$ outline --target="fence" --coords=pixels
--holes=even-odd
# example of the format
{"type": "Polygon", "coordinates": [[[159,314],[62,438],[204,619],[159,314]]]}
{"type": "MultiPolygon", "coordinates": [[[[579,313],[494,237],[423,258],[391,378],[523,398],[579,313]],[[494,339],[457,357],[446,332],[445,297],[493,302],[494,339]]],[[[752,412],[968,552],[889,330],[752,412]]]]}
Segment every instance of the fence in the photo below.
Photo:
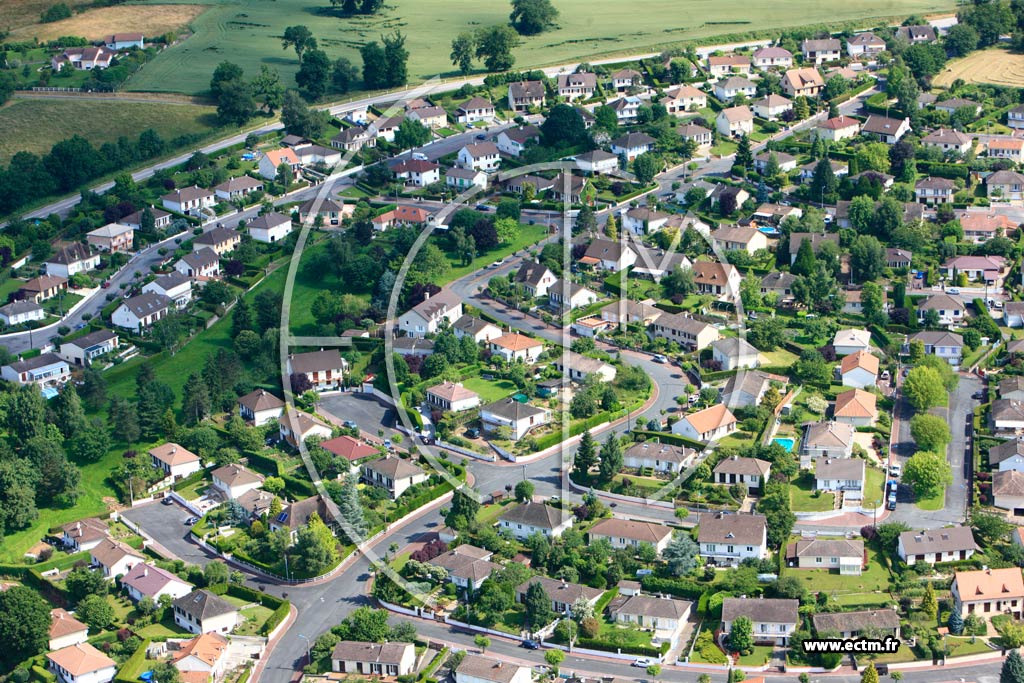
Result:
{"type": "Polygon", "coordinates": [[[435,444],[440,447],[465,456],[489,462],[495,462],[497,457],[487,454],[483,454],[452,444],[443,441],[439,439],[435,440],[435,444]]]}

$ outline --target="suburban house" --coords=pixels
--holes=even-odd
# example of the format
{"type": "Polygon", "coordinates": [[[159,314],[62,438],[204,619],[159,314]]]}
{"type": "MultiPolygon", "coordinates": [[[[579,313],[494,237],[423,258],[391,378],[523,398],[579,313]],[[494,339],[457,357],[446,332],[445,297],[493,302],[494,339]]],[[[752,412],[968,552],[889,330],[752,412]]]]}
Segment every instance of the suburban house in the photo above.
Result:
{"type": "Polygon", "coordinates": [[[681,313],[669,314],[665,313],[656,320],[651,327],[650,334],[655,338],[661,338],[678,343],[687,349],[699,351],[706,348],[720,337],[718,329],[711,324],[692,318],[689,314],[681,313]]]}
{"type": "Polygon", "coordinates": [[[442,107],[431,106],[413,109],[409,112],[407,118],[420,124],[429,129],[438,129],[446,126],[448,122],[447,113],[442,107]]]}
{"type": "Polygon", "coordinates": [[[1013,516],[1024,516],[1024,474],[1015,470],[1006,470],[993,473],[992,484],[993,505],[998,508],[1009,510],[1013,516]]]}
{"type": "Polygon", "coordinates": [[[786,645],[791,634],[795,631],[800,619],[798,613],[799,601],[794,599],[744,598],[725,598],[722,604],[722,623],[721,630],[725,633],[729,633],[733,622],[740,616],[748,617],[753,625],[753,639],[755,643],[768,643],[776,645],[786,645]]]}
{"type": "Polygon", "coordinates": [[[1018,139],[989,139],[986,143],[987,156],[995,158],[1005,158],[1017,163],[1024,161],[1024,140],[1018,139]]]}
{"type": "Polygon", "coordinates": [[[564,98],[570,102],[578,98],[587,99],[593,97],[597,84],[597,77],[595,73],[581,72],[570,74],[562,74],[557,77],[557,90],[558,96],[564,98]]]}
{"type": "Polygon", "coordinates": [[[516,284],[521,286],[532,298],[546,297],[550,286],[554,284],[559,278],[545,266],[535,261],[524,261],[515,275],[514,280],[516,284]]]}
{"type": "Polygon", "coordinates": [[[486,343],[491,339],[502,335],[503,331],[495,325],[473,316],[467,315],[463,315],[451,325],[456,337],[460,339],[465,336],[470,336],[477,343],[486,343]]]}
{"type": "Polygon", "coordinates": [[[227,654],[229,642],[226,637],[218,633],[205,633],[197,636],[187,641],[179,643],[171,655],[171,660],[180,673],[180,678],[184,681],[190,681],[194,683],[205,683],[210,680],[221,681],[230,660],[227,654]]]}
{"type": "Polygon", "coordinates": [[[739,292],[739,286],[741,278],[736,267],[728,263],[724,264],[714,261],[697,261],[692,265],[693,278],[699,293],[715,295],[719,300],[732,300],[739,292]]]}
{"type": "Polygon", "coordinates": [[[895,119],[875,114],[868,116],[861,129],[861,133],[867,135],[874,137],[883,142],[890,144],[895,144],[900,138],[911,130],[909,118],[899,119],[895,119]]]}
{"type": "Polygon", "coordinates": [[[170,274],[160,276],[145,284],[142,289],[142,293],[151,293],[163,296],[173,301],[176,308],[180,310],[186,307],[192,301],[192,283],[188,276],[174,269],[170,274]]]}
{"type": "Polygon", "coordinates": [[[619,156],[624,156],[628,161],[632,161],[638,156],[646,152],[653,150],[657,141],[653,138],[645,133],[641,133],[633,132],[619,137],[611,141],[611,152],[619,156]]]}
{"type": "Polygon", "coordinates": [[[755,68],[760,69],[766,69],[775,67],[784,68],[788,68],[792,66],[793,62],[793,55],[790,51],[780,47],[773,46],[759,48],[752,53],[752,63],[755,68]]]}
{"type": "Polygon", "coordinates": [[[812,460],[823,458],[848,458],[852,455],[853,437],[856,429],[851,424],[831,421],[825,422],[811,423],[807,425],[804,436],[801,451],[801,468],[808,469],[812,460]]]}
{"type": "Polygon", "coordinates": [[[1013,129],[1019,129],[1024,128],[1024,104],[1010,109],[1007,113],[1007,126],[1013,129]]]}
{"type": "Polygon", "coordinates": [[[802,569],[812,569],[839,570],[840,575],[861,576],[865,562],[865,549],[863,540],[825,539],[798,540],[788,545],[786,552],[786,559],[790,566],[802,569]]]}
{"type": "Polygon", "coordinates": [[[602,320],[621,326],[632,323],[636,323],[645,327],[656,321],[664,312],[649,303],[635,301],[631,299],[619,299],[601,308],[600,313],[602,320]]]}
{"type": "Polygon", "coordinates": [[[88,245],[99,251],[114,253],[126,253],[132,251],[134,239],[134,227],[118,223],[109,223],[109,224],[88,232],[86,236],[88,245]]]}
{"type": "Polygon", "coordinates": [[[160,197],[163,207],[168,211],[180,214],[196,216],[202,216],[202,209],[211,208],[216,204],[216,197],[212,191],[194,186],[178,189],[160,197]]]}
{"type": "Polygon", "coordinates": [[[331,146],[337,149],[349,152],[354,151],[358,151],[366,147],[376,147],[376,137],[372,131],[361,125],[355,125],[343,129],[336,135],[330,141],[331,146]]]}
{"type": "Polygon", "coordinates": [[[834,142],[855,138],[859,134],[861,124],[859,120],[845,115],[841,115],[821,122],[813,129],[812,135],[817,138],[834,142]]]}
{"type": "Polygon", "coordinates": [[[414,337],[400,337],[393,340],[392,348],[394,353],[404,356],[413,356],[426,357],[433,354],[435,344],[433,340],[414,337]]]}
{"type": "Polygon", "coordinates": [[[928,298],[919,304],[917,310],[917,317],[919,321],[927,321],[928,311],[935,311],[938,316],[938,324],[943,325],[952,325],[961,323],[964,319],[966,308],[961,300],[944,293],[939,293],[928,298]]]}
{"type": "Polygon", "coordinates": [[[532,108],[539,108],[545,106],[545,87],[542,81],[523,81],[508,84],[508,108],[514,112],[525,112],[532,108]]]}
{"type": "Polygon", "coordinates": [[[361,476],[362,480],[374,486],[385,489],[393,499],[397,499],[408,489],[413,486],[427,481],[429,474],[410,460],[388,454],[378,459],[364,463],[361,469],[361,476]]]}
{"type": "Polygon", "coordinates": [[[944,152],[954,152],[962,155],[967,153],[972,148],[973,138],[969,135],[953,129],[940,128],[930,133],[922,138],[922,144],[926,147],[931,147],[942,150],[944,152]]]}
{"type": "Polygon", "coordinates": [[[945,112],[951,116],[959,110],[964,109],[972,112],[975,117],[980,116],[983,109],[981,105],[974,101],[963,98],[955,97],[947,100],[939,101],[933,104],[935,110],[945,112]]]}
{"type": "Polygon", "coordinates": [[[448,573],[448,577],[456,587],[474,591],[478,590],[491,573],[501,567],[489,561],[493,555],[491,551],[467,544],[463,544],[444,553],[429,561],[431,565],[444,568],[448,573]]]}
{"type": "Polygon", "coordinates": [[[899,616],[895,609],[882,609],[819,613],[812,615],[812,622],[816,633],[835,632],[843,639],[862,637],[868,632],[875,633],[879,631],[884,635],[889,635],[900,638],[900,621],[899,616]]]}
{"type": "Polygon", "coordinates": [[[421,302],[399,317],[398,326],[408,336],[421,338],[428,334],[436,333],[439,329],[443,322],[452,323],[462,317],[463,313],[462,299],[449,289],[443,289],[435,294],[429,295],[421,302]]]}
{"type": "Polygon", "coordinates": [[[175,269],[183,275],[196,281],[204,281],[218,278],[220,273],[220,257],[211,249],[205,248],[198,251],[194,251],[185,255],[175,263],[175,269]]]}
{"type": "Polygon", "coordinates": [[[606,151],[598,149],[576,155],[574,159],[576,166],[580,171],[594,175],[598,175],[612,173],[619,169],[619,156],[606,151]]]}
{"type": "Polygon", "coordinates": [[[845,356],[862,352],[867,352],[871,346],[871,335],[867,330],[859,329],[846,329],[837,331],[832,340],[832,344],[836,354],[845,356]]]}
{"type": "Polygon", "coordinates": [[[764,233],[752,227],[738,226],[719,227],[711,233],[713,247],[725,251],[743,251],[749,254],[753,254],[760,250],[768,249],[768,240],[764,233]]]}
{"type": "Polygon", "coordinates": [[[263,192],[264,188],[264,183],[250,176],[244,175],[226,181],[213,187],[215,195],[219,200],[232,202],[245,199],[248,195],[259,192],[263,192]]]}
{"type": "Polygon", "coordinates": [[[304,375],[314,390],[322,392],[328,390],[340,390],[343,386],[344,374],[347,369],[348,363],[341,357],[339,349],[330,349],[289,355],[288,368],[289,373],[293,375],[304,375]]]}
{"type": "Polygon", "coordinates": [[[275,243],[287,237],[292,231],[292,222],[290,217],[276,212],[272,212],[256,217],[245,226],[253,240],[264,243],[275,243]]]}
{"type": "Polygon", "coordinates": [[[987,618],[1002,614],[1008,614],[1014,619],[1020,619],[1024,613],[1024,576],[1017,566],[998,569],[986,569],[967,571],[956,571],[950,588],[954,602],[954,607],[964,618],[971,614],[987,618]]]}
{"type": "Polygon", "coordinates": [[[459,412],[475,408],[480,405],[481,399],[477,393],[465,387],[461,383],[445,382],[426,389],[426,401],[430,406],[446,412],[459,412]]]}
{"type": "Polygon", "coordinates": [[[607,104],[615,113],[619,123],[623,125],[634,123],[637,119],[640,107],[643,105],[643,101],[639,97],[631,96],[625,96],[612,101],[607,104]]]}
{"type": "Polygon", "coordinates": [[[89,46],[85,47],[70,47],[65,49],[59,54],[51,57],[51,67],[54,72],[61,72],[64,66],[68,65],[77,70],[91,70],[108,68],[115,56],[114,52],[103,46],[89,46]]]}
{"type": "Polygon", "coordinates": [[[172,221],[172,215],[165,211],[151,206],[146,208],[132,213],[119,219],[121,224],[129,226],[136,230],[143,230],[143,214],[148,210],[153,218],[153,224],[152,229],[157,230],[161,230],[170,226],[172,221]]]}
{"type": "Polygon", "coordinates": [[[609,614],[616,623],[625,624],[632,624],[640,628],[653,630],[656,638],[675,643],[687,620],[693,607],[693,602],[670,598],[641,595],[631,595],[615,598],[609,605],[609,614]]]}
{"type": "Polygon", "coordinates": [[[523,666],[488,657],[468,653],[454,670],[454,683],[529,683],[532,679],[532,670],[527,666],[523,666]]]}
{"type": "Polygon", "coordinates": [[[685,415],[672,425],[672,432],[694,440],[707,442],[716,440],[735,432],[737,428],[737,420],[730,410],[723,404],[719,403],[703,410],[685,415]]]}
{"type": "Polygon", "coordinates": [[[601,296],[591,290],[575,282],[559,279],[550,288],[548,294],[548,307],[557,312],[574,310],[597,302],[601,296]]]}
{"type": "Polygon", "coordinates": [[[860,350],[844,357],[840,363],[839,372],[843,386],[862,388],[875,385],[878,375],[880,363],[880,359],[864,350],[860,350]]]}
{"type": "Polygon", "coordinates": [[[192,633],[198,634],[215,632],[220,633],[227,633],[233,630],[240,621],[241,616],[237,607],[218,596],[206,590],[196,590],[173,601],[174,620],[176,625],[192,633]]]}
{"type": "Polygon", "coordinates": [[[506,510],[499,518],[498,523],[499,529],[508,529],[518,540],[524,540],[534,533],[539,533],[549,538],[558,538],[564,531],[572,526],[573,516],[558,509],[542,503],[528,502],[519,504],[506,510]]]}
{"type": "Polygon", "coordinates": [[[408,675],[414,671],[416,660],[414,643],[403,642],[377,643],[344,640],[335,644],[331,655],[332,671],[339,673],[345,673],[394,677],[408,675]]]}
{"type": "Polygon", "coordinates": [[[109,537],[109,529],[105,521],[92,517],[68,523],[61,527],[62,532],[61,543],[63,547],[76,553],[90,550],[94,548],[103,540],[109,537]]]}
{"type": "Polygon", "coordinates": [[[887,267],[895,269],[904,268],[910,268],[913,256],[912,252],[898,248],[886,248],[886,263],[887,267]]]}
{"type": "Polygon", "coordinates": [[[672,529],[664,525],[646,522],[613,518],[606,518],[597,522],[588,532],[591,541],[599,539],[607,539],[613,548],[619,549],[628,548],[636,549],[643,544],[648,544],[654,547],[659,555],[669,543],[673,534],[672,529]]]}
{"type": "Polygon", "coordinates": [[[627,448],[624,453],[624,463],[626,467],[637,469],[649,468],[655,472],[668,473],[674,475],[680,473],[693,462],[697,454],[694,449],[683,446],[648,440],[635,443],[627,448]]]}
{"type": "Polygon", "coordinates": [[[315,514],[326,524],[332,524],[334,519],[325,499],[319,494],[296,501],[286,506],[282,512],[268,522],[271,531],[286,530],[294,542],[297,537],[298,531],[307,525],[311,517],[315,514]]]}
{"type": "Polygon", "coordinates": [[[824,80],[816,68],[804,67],[787,70],[780,81],[783,93],[790,98],[803,97],[816,98],[825,85],[824,80]]]}
{"type": "Polygon", "coordinates": [[[911,26],[903,26],[896,29],[895,36],[899,39],[905,40],[911,44],[929,43],[937,41],[936,31],[934,27],[930,25],[915,25],[911,26]]]}
{"type": "Polygon", "coordinates": [[[587,586],[541,576],[535,576],[516,588],[516,596],[517,602],[524,602],[531,584],[540,583],[551,600],[552,604],[552,610],[559,615],[568,615],[573,604],[578,600],[582,600],[592,605],[596,604],[605,591],[587,586]]]}
{"type": "Polygon", "coordinates": [[[847,55],[852,58],[867,57],[873,56],[886,50],[887,46],[884,40],[883,40],[871,32],[863,32],[855,35],[847,40],[847,55]]]}
{"type": "Polygon", "coordinates": [[[930,205],[935,205],[949,203],[953,201],[953,197],[956,191],[956,185],[952,179],[927,177],[917,181],[915,184],[915,198],[918,203],[930,205]]]}
{"type": "Polygon", "coordinates": [[[797,163],[796,157],[783,152],[769,151],[761,152],[754,156],[754,168],[757,172],[762,174],[766,173],[769,167],[772,157],[774,157],[780,171],[784,173],[787,173],[796,169],[797,163]]]}
{"type": "Polygon", "coordinates": [[[827,62],[837,61],[841,58],[842,44],[840,40],[836,38],[828,38],[824,39],[808,39],[803,41],[801,45],[801,50],[805,61],[813,63],[817,66],[827,62]]]}
{"type": "Polygon", "coordinates": [[[563,171],[554,178],[549,187],[551,200],[572,204],[579,204],[585,201],[589,204],[593,204],[592,186],[587,178],[571,174],[567,174],[563,171]]]}
{"type": "Polygon", "coordinates": [[[681,85],[666,91],[665,96],[658,102],[666,107],[667,113],[679,116],[703,108],[707,107],[707,93],[691,85],[681,85]]]}
{"type": "Polygon", "coordinates": [[[370,457],[376,457],[380,455],[378,448],[349,435],[344,434],[337,437],[321,442],[320,446],[329,452],[351,463],[357,462],[370,457]]]}
{"type": "Polygon", "coordinates": [[[719,80],[714,86],[715,97],[724,102],[730,101],[741,95],[745,97],[750,97],[756,94],[757,85],[746,78],[739,76],[732,76],[723,80],[719,80]]]}
{"type": "Polygon", "coordinates": [[[378,215],[371,220],[375,230],[382,231],[397,225],[409,225],[420,226],[433,223],[435,216],[429,209],[418,206],[400,205],[395,208],[378,215]]]}
{"type": "Polygon", "coordinates": [[[146,563],[137,563],[121,579],[122,586],[126,587],[130,598],[137,602],[147,597],[157,602],[164,595],[168,595],[173,600],[188,594],[192,591],[194,587],[171,572],[154,565],[146,563]]]}
{"type": "Polygon", "coordinates": [[[90,565],[99,569],[105,579],[112,580],[119,576],[125,575],[137,564],[145,563],[145,559],[140,552],[121,542],[109,538],[105,538],[89,551],[90,557],[90,565]]]}
{"type": "Polygon", "coordinates": [[[53,651],[83,643],[87,640],[89,627],[77,619],[69,612],[61,608],[57,608],[50,611],[51,617],[49,632],[48,649],[53,651]]]}
{"type": "Polygon", "coordinates": [[[260,488],[264,481],[264,477],[240,464],[232,463],[216,469],[211,472],[213,486],[221,492],[226,499],[233,500],[238,498],[250,491],[260,488]]]}
{"type": "Polygon", "coordinates": [[[609,382],[614,381],[617,372],[615,367],[601,360],[593,358],[566,349],[561,353],[557,353],[552,360],[552,366],[572,381],[582,382],[591,376],[597,377],[601,382],[609,382]]]}
{"type": "Polygon", "coordinates": [[[724,109],[720,111],[716,117],[716,128],[721,135],[738,137],[751,134],[754,128],[753,123],[754,116],[750,109],[744,105],[724,109]]]}
{"type": "Polygon", "coordinates": [[[831,243],[838,247],[839,243],[839,235],[836,233],[816,233],[794,232],[790,234],[789,245],[789,251],[791,266],[795,261],[800,248],[805,241],[810,241],[813,254],[818,255],[823,247],[826,243],[831,243]]]}
{"type": "Polygon", "coordinates": [[[901,560],[912,566],[918,563],[933,564],[944,562],[960,561],[970,559],[978,549],[971,528],[966,526],[953,526],[934,530],[908,531],[901,533],[898,539],[897,552],[901,560]]]}
{"type": "Polygon", "coordinates": [[[876,404],[878,399],[875,394],[856,388],[836,394],[833,412],[833,418],[836,422],[849,424],[855,427],[868,427],[874,425],[878,415],[876,404]]]}
{"type": "Polygon", "coordinates": [[[622,228],[639,236],[660,230],[673,214],[657,210],[645,206],[628,209],[621,214],[622,228]]]}
{"type": "Polygon", "coordinates": [[[91,253],[89,247],[79,242],[76,242],[63,247],[45,261],[46,274],[59,277],[70,278],[79,273],[96,269],[100,263],[100,255],[91,253]]]}
{"type": "Polygon", "coordinates": [[[1024,429],[1024,402],[1014,399],[1004,399],[1000,398],[992,402],[991,407],[991,417],[993,425],[997,431],[1017,433],[1024,429]]]}
{"type": "Polygon", "coordinates": [[[1015,171],[1001,170],[990,174],[984,180],[987,196],[991,199],[1018,200],[1024,198],[1024,175],[1015,171]]]}
{"type": "Polygon", "coordinates": [[[453,167],[445,170],[445,182],[446,186],[454,188],[458,191],[463,191],[475,187],[482,189],[486,189],[488,180],[487,174],[483,171],[472,169],[465,169],[458,167],[453,167]]]}
{"type": "Polygon", "coordinates": [[[767,480],[771,470],[771,463],[757,458],[733,456],[721,459],[713,471],[713,483],[727,485],[740,484],[745,485],[748,491],[760,489],[767,480]]]}
{"type": "Polygon", "coordinates": [[[685,141],[691,141],[698,146],[710,145],[713,141],[713,132],[705,127],[695,124],[686,124],[676,129],[680,136],[685,141]]]}
{"type": "Polygon", "coordinates": [[[23,300],[30,300],[39,303],[59,295],[68,289],[68,278],[49,275],[42,275],[26,281],[18,288],[16,298],[23,300]]]}
{"type": "Polygon", "coordinates": [[[164,475],[175,481],[185,478],[202,469],[201,459],[198,455],[175,443],[170,442],[151,448],[148,452],[152,466],[163,471],[164,475]]]}
{"type": "Polygon", "coordinates": [[[115,51],[129,50],[133,48],[144,49],[145,47],[144,34],[136,32],[128,32],[126,33],[117,33],[106,36],[103,40],[104,45],[109,49],[115,51]]]}
{"type": "Polygon", "coordinates": [[[710,75],[714,77],[719,77],[726,76],[732,73],[740,73],[749,74],[751,70],[751,61],[749,56],[743,55],[720,55],[707,57],[707,65],[710,75]]]}
{"type": "Polygon", "coordinates": [[[780,95],[772,93],[752,103],[751,107],[755,115],[769,121],[775,121],[781,118],[787,111],[791,111],[793,107],[792,101],[780,95]]]}
{"type": "Polygon", "coordinates": [[[731,408],[739,408],[759,405],[764,395],[774,382],[783,388],[788,382],[788,378],[758,370],[737,373],[730,377],[721,391],[722,402],[731,408]]]}
{"type": "Polygon", "coordinates": [[[223,255],[234,250],[241,243],[241,234],[237,231],[231,228],[221,227],[217,227],[194,237],[192,243],[192,252],[199,252],[205,249],[210,249],[219,256],[223,255]]]}
{"type": "Polygon", "coordinates": [[[961,335],[947,331],[920,331],[910,336],[910,342],[918,341],[924,344],[925,353],[929,355],[935,355],[948,361],[951,365],[958,366],[961,360],[963,347],[963,341],[961,335]]]}
{"type": "Polygon", "coordinates": [[[311,224],[315,225],[318,219],[324,225],[336,226],[341,224],[342,219],[351,214],[354,209],[353,205],[346,205],[342,202],[329,199],[323,199],[313,198],[299,205],[297,211],[300,224],[311,224]]]}
{"type": "Polygon", "coordinates": [[[510,438],[514,441],[518,440],[527,434],[531,429],[547,424],[551,418],[548,410],[509,398],[495,402],[481,408],[480,417],[484,428],[492,432],[506,427],[511,431],[510,438]]]}
{"type": "Polygon", "coordinates": [[[767,526],[765,516],[756,514],[732,514],[717,512],[702,514],[698,531],[699,554],[708,562],[718,565],[738,565],[743,559],[750,558],[762,559],[767,556],[767,526]]]}
{"type": "Polygon", "coordinates": [[[859,500],[863,497],[865,477],[865,460],[858,458],[840,458],[838,459],[821,459],[817,462],[814,475],[815,479],[815,490],[841,493],[845,499],[859,500]]]}
{"type": "Polygon", "coordinates": [[[417,187],[425,187],[440,181],[440,166],[436,163],[421,159],[407,159],[389,168],[396,179],[404,180],[406,185],[417,187]]]}
{"type": "Polygon", "coordinates": [[[634,87],[640,87],[643,83],[643,75],[634,69],[626,68],[614,72],[611,76],[612,87],[617,91],[622,91],[634,87]]]}
{"type": "Polygon", "coordinates": [[[301,169],[302,162],[295,150],[289,147],[284,147],[279,149],[267,151],[260,159],[258,163],[258,171],[261,176],[269,180],[273,180],[277,177],[279,167],[286,166],[290,169],[292,176],[296,175],[301,169]]]}
{"type": "Polygon", "coordinates": [[[107,683],[113,679],[117,671],[118,664],[112,659],[89,643],[82,642],[47,653],[48,668],[62,683],[107,683]]]}
{"type": "Polygon", "coordinates": [[[1007,471],[1012,470],[1024,473],[1024,442],[1017,439],[1012,439],[1001,442],[997,445],[989,447],[988,454],[988,459],[989,465],[997,471],[1007,471]]]}
{"type": "Polygon", "coordinates": [[[789,273],[778,271],[768,273],[761,278],[761,294],[774,294],[780,301],[793,297],[792,288],[793,284],[796,280],[796,276],[789,273]]]}
{"type": "Polygon", "coordinates": [[[998,382],[998,390],[1000,398],[1018,400],[1024,400],[1024,377],[1018,376],[1011,376],[998,382]]]}
{"type": "Polygon", "coordinates": [[[468,124],[490,119],[494,118],[495,114],[495,107],[490,101],[479,96],[475,96],[465,101],[458,105],[455,111],[455,116],[458,123],[468,124]]]}
{"type": "Polygon", "coordinates": [[[493,339],[489,343],[489,348],[492,353],[500,356],[510,363],[518,361],[529,363],[535,363],[545,348],[541,341],[513,331],[493,339]]]}
{"type": "Polygon", "coordinates": [[[947,260],[941,266],[942,273],[953,280],[961,273],[965,274],[969,281],[981,282],[998,287],[1002,285],[1003,275],[1007,266],[1005,257],[990,255],[961,255],[947,260]]]}
{"type": "Polygon", "coordinates": [[[713,361],[719,363],[722,371],[727,371],[739,368],[757,368],[760,364],[758,349],[742,338],[736,337],[728,337],[717,340],[711,344],[713,361]]]}
{"type": "Polygon", "coordinates": [[[54,353],[45,353],[38,356],[12,362],[0,368],[0,377],[7,381],[22,385],[36,384],[41,387],[59,387],[71,378],[71,369],[67,362],[54,353]]]}

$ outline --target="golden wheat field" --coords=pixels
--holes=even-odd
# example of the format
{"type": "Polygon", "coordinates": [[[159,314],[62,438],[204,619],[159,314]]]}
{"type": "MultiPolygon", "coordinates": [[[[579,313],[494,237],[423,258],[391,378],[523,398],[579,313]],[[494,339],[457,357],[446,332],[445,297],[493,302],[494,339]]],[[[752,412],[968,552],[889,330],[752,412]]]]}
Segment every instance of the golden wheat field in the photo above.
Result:
{"type": "Polygon", "coordinates": [[[209,8],[203,5],[184,4],[122,5],[88,10],[64,20],[45,24],[35,23],[24,25],[11,31],[11,40],[32,40],[46,41],[65,36],[80,36],[92,40],[99,40],[114,32],[134,31],[141,32],[147,37],[161,35],[171,31],[178,31],[187,26],[197,16],[209,8]]]}
{"type": "Polygon", "coordinates": [[[950,62],[944,70],[933,79],[933,83],[938,86],[948,86],[958,79],[971,83],[988,83],[998,85],[1017,87],[1024,87],[1024,54],[1016,54],[1003,49],[990,49],[976,52],[963,59],[950,62]]]}

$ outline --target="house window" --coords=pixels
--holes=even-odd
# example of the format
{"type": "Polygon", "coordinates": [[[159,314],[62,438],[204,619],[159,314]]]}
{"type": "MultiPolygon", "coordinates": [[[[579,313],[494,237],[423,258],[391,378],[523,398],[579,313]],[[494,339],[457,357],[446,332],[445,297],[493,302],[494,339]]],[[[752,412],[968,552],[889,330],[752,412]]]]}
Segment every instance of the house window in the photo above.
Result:
{"type": "Polygon", "coordinates": [[[820,564],[821,562],[822,564],[822,558],[820,557],[816,557],[818,558],[815,558],[816,563],[820,564]]]}
{"type": "Polygon", "coordinates": [[[726,552],[731,554],[732,553],[734,552],[734,546],[730,545],[728,545],[726,551],[726,552]]]}

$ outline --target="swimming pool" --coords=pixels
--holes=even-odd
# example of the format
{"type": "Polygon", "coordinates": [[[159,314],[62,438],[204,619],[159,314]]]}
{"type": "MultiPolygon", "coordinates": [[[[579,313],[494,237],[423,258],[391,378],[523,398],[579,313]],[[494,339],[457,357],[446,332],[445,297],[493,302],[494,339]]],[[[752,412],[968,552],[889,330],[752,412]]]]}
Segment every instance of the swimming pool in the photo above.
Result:
{"type": "Polygon", "coordinates": [[[787,452],[792,452],[795,445],[795,439],[788,437],[777,437],[773,439],[773,443],[777,443],[781,445],[787,452]]]}

